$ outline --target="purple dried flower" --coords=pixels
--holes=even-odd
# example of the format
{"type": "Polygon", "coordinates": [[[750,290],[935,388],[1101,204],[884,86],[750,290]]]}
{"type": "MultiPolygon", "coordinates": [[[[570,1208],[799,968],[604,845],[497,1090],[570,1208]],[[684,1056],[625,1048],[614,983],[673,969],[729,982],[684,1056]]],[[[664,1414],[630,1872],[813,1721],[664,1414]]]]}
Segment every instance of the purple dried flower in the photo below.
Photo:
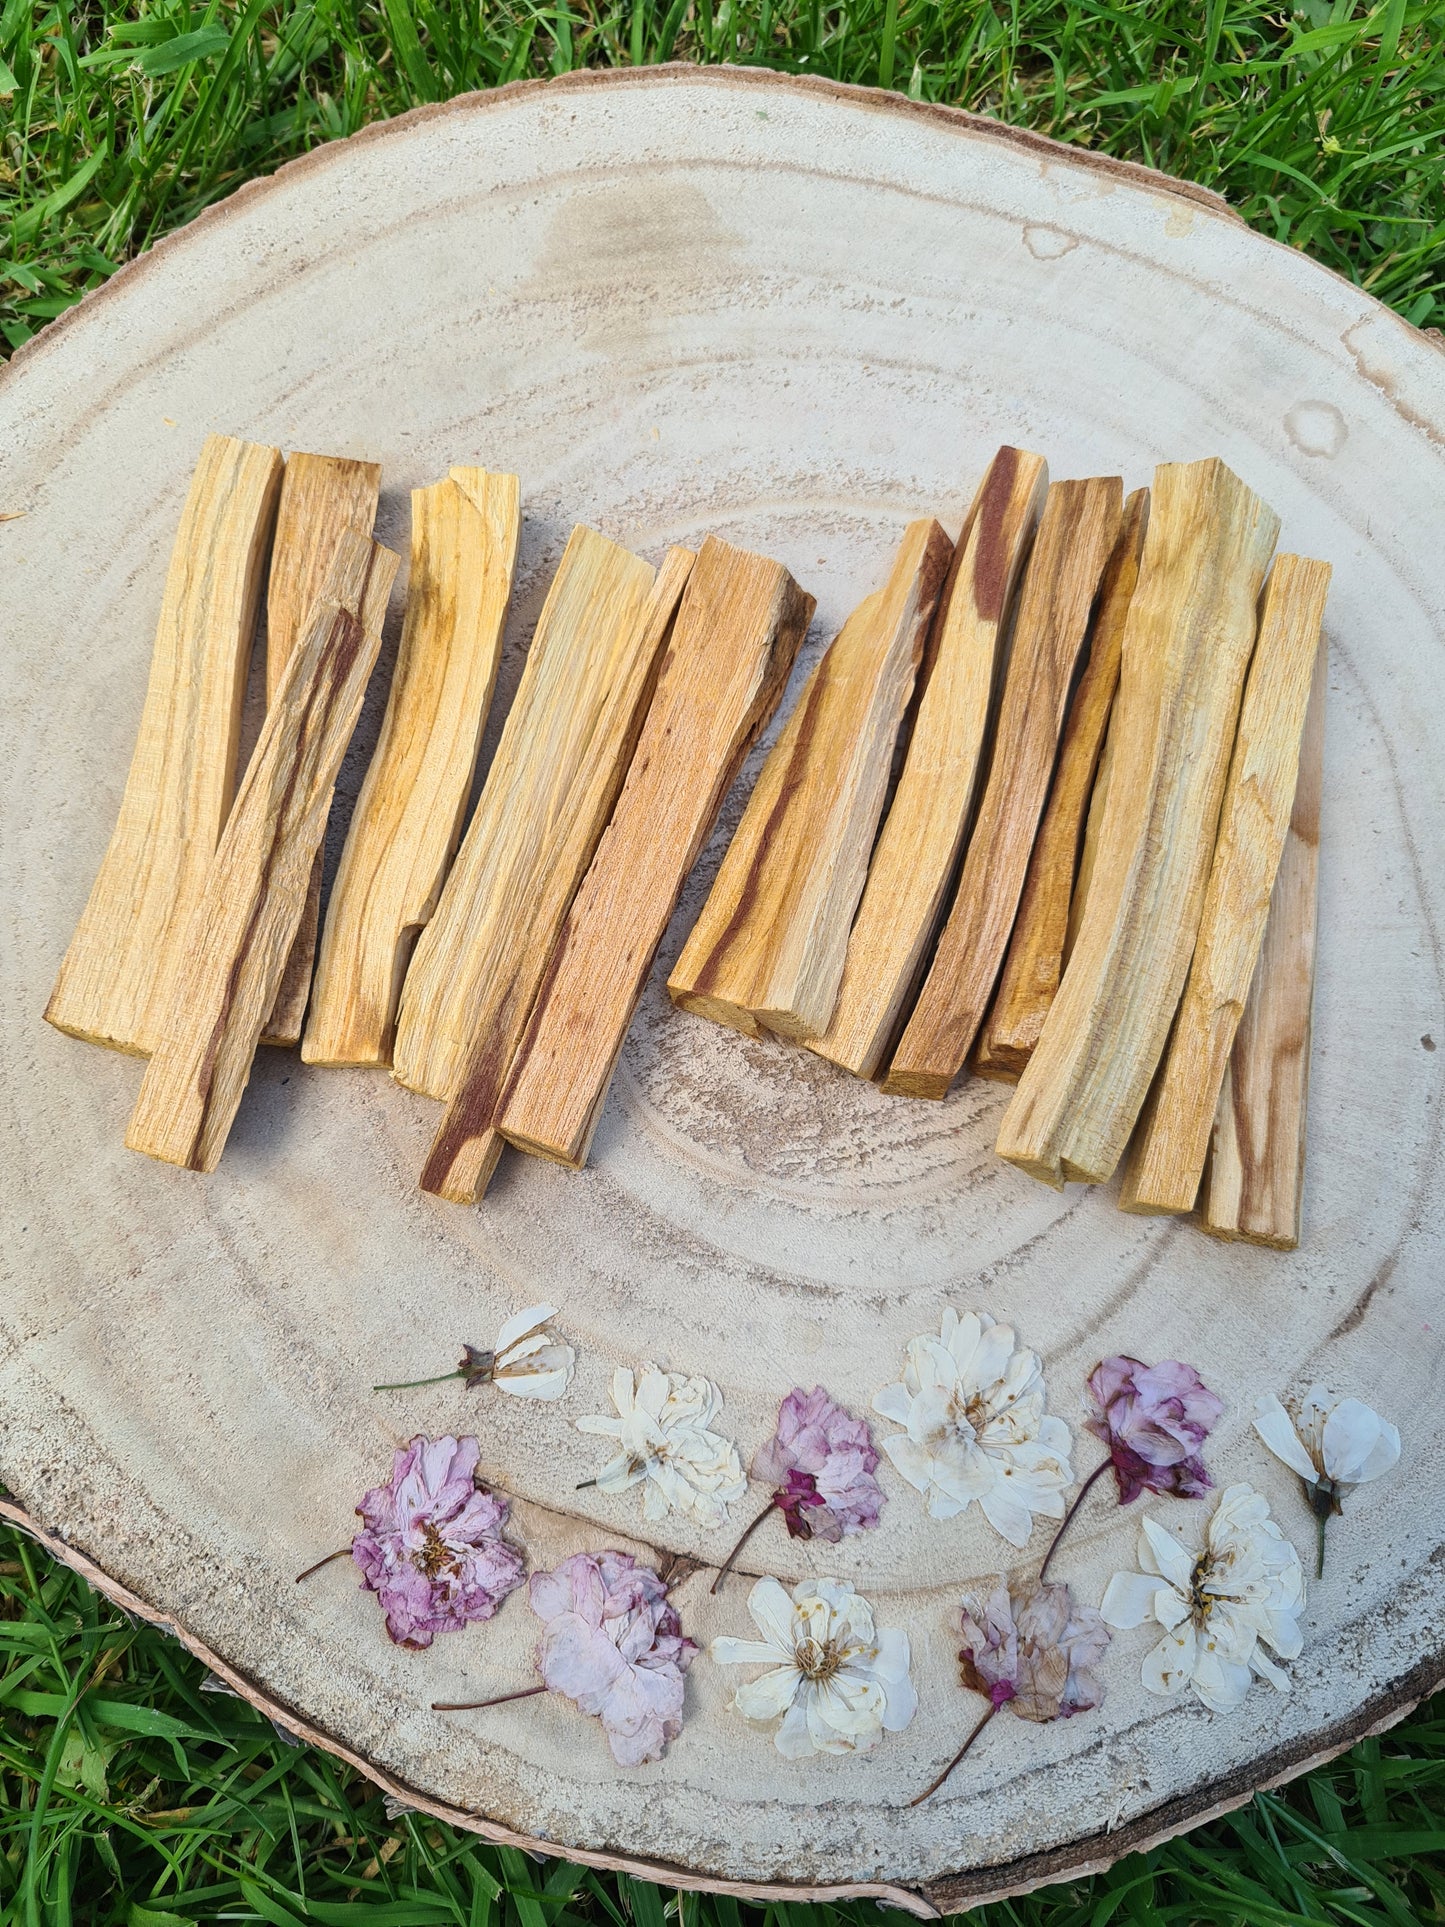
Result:
{"type": "Polygon", "coordinates": [[[699,1649],[681,1633],[679,1618],[657,1573],[620,1551],[569,1556],[554,1572],[534,1573],[529,1581],[531,1609],[546,1623],[535,1661],[548,1689],[572,1699],[581,1710],[600,1718],[616,1763],[631,1767],[660,1757],[681,1729],[685,1674],[699,1649]]]}
{"type": "Polygon", "coordinates": [[[992,1711],[1006,1704],[1022,1719],[1043,1723],[1099,1707],[1105,1688],[1096,1671],[1111,1639],[1098,1610],[1075,1602],[1066,1584],[1045,1584],[1014,1594],[1000,1578],[990,1594],[965,1595],[960,1621],[964,1643],[959,1655],[962,1684],[988,1698],[992,1711]]]}
{"type": "Polygon", "coordinates": [[[867,1420],[857,1419],[831,1400],[821,1386],[808,1393],[794,1388],[781,1403],[775,1435],[755,1456],[750,1473],[755,1480],[775,1488],[774,1505],[784,1514],[790,1536],[833,1542],[876,1526],[885,1496],[874,1475],[879,1459],[867,1420]]]}
{"type": "Polygon", "coordinates": [[[364,1525],[350,1548],[368,1589],[377,1593],[385,1612],[387,1633],[398,1644],[416,1650],[427,1648],[436,1634],[490,1618],[505,1597],[521,1584],[526,1570],[520,1553],[500,1536],[509,1512],[508,1502],[476,1487],[474,1476],[481,1452],[477,1439],[446,1436],[433,1441],[420,1434],[396,1454],[390,1483],[367,1491],[357,1509],[364,1525]]]}
{"type": "Polygon", "coordinates": [[[1205,1386],[1193,1367],[1173,1360],[1150,1367],[1131,1357],[1115,1355],[1102,1360],[1088,1380],[1094,1410],[1086,1426],[1109,1450],[1122,1504],[1128,1504],[1145,1491],[1184,1498],[1200,1497],[1212,1484],[1198,1450],[1222,1414],[1222,1401],[1205,1386]]]}

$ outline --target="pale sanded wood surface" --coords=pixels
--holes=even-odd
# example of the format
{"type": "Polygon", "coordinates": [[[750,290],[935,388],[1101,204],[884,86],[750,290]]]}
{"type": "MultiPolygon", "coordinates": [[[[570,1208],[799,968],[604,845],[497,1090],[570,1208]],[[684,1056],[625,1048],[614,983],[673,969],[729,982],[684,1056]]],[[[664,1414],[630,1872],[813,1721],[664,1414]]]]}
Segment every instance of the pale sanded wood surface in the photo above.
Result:
{"type": "Polygon", "coordinates": [[[1162,466],[1155,473],[1139,581],[1126,618],[1108,792],[1095,865],[1075,947],[1035,1049],[999,1127],[999,1154],[1047,1183],[1107,1181],[1122,1156],[1164,1048],[1198,930],[1244,680],[1256,634],[1256,604],[1280,524],[1275,513],[1217,458],[1162,466]]]}
{"type": "Polygon", "coordinates": [[[1137,577],[1148,508],[1148,491],[1140,489],[1126,501],[1122,526],[1105,569],[1091,622],[1086,666],[1073,696],[1047,804],[1036,837],[1000,981],[974,1055],[973,1068],[981,1075],[1015,1083],[1035,1046],[1062,976],[1084,833],[1117,684],[1124,624],[1137,577]]]}
{"type": "Polygon", "coordinates": [[[156,630],[145,704],[117,821],[45,1012],[61,1031],[128,1053],[146,1055],[157,1045],[186,945],[185,934],[234,795],[242,706],[260,593],[282,471],[279,449],[213,434],[204,441],[176,531],[156,630]]]}
{"type": "Polygon", "coordinates": [[[1300,1244],[1304,1182],[1317,938],[1318,879],[1323,778],[1328,645],[1322,641],[1317,652],[1288,830],[1275,881],[1259,957],[1222,1082],[1202,1200],[1201,1221],[1211,1233],[1287,1250],[1300,1244]]]}
{"type": "Polygon", "coordinates": [[[941,1099],[964,1066],[986,1014],[1005,955],[1058,753],[1059,739],[1102,573],[1119,533],[1123,495],[1120,477],[1051,483],[1020,589],[989,773],[954,900],[919,998],[889,1065],[883,1088],[894,1094],[941,1099]]]}
{"type": "Polygon", "coordinates": [[[418,1092],[448,1100],[460,1086],[474,1037],[498,1023],[511,1027],[516,1005],[529,1006],[559,923],[603,829],[625,770],[652,680],[659,637],[642,616],[655,574],[648,562],[581,524],[573,531],[552,583],[485,785],[436,910],[417,944],[402,992],[392,1068],[398,1081],[418,1092]]]}
{"type": "MultiPolygon", "coordinates": [[[[346,528],[370,537],[376,518],[381,479],[379,464],[351,458],[294,451],[287,460],[280,493],[266,589],[266,689],[268,702],[274,699],[287,664],[334,557],[340,535],[346,528]]],[[[316,957],[324,866],[319,855],[313,868],[302,916],[270,1018],[260,1041],[286,1048],[300,1043],[316,957]]]]}
{"type": "Polygon", "coordinates": [[[982,785],[1006,616],[1048,486],[1044,458],[1007,445],[994,456],[961,529],[925,659],[922,690],[910,732],[906,757],[873,857],[849,943],[835,1010],[826,1031],[809,1044],[818,1054],[861,1077],[875,1077],[896,1039],[929,962],[982,785]]]}
{"type": "Polygon", "coordinates": [[[1120,1193],[1120,1208],[1142,1212],[1188,1211],[1194,1206],[1205,1164],[1223,1078],[1255,969],[1294,799],[1303,731],[1331,571],[1329,564],[1283,553],[1276,558],[1262,597],[1257,639],[1247,678],[1194,952],[1170,1039],[1131,1147],[1120,1193]]]}
{"type": "MultiPolygon", "coordinates": [[[[523,88],[425,111],[312,155],[163,243],[42,335],[0,377],[0,499],[28,513],[0,527],[6,606],[0,773],[0,1160],[0,1477],[72,1561],[89,1555],[269,1706],[409,1801],[516,1843],[778,1899],[861,1891],[943,1911],[1103,1863],[1233,1802],[1385,1720],[1445,1672],[1438,1346],[1442,1168],[1442,1042],[1445,758],[1437,707],[1445,570],[1437,523],[1445,445],[1445,355],[1363,294],[1243,227],[1209,197],[928,106],[755,72],[650,70],[523,88]],[[904,1103],[781,1041],[747,1038],[676,1011],[664,988],[770,744],[753,750],[661,944],[582,1173],[507,1157],[477,1211],[448,1208],[415,1190],[441,1111],[376,1072],[311,1069],[286,1052],[260,1051],[219,1170],[205,1179],[124,1151],[141,1066],[58,1035],[40,1016],[113,828],[142,709],[169,551],[208,428],[273,445],[368,455],[384,466],[378,537],[405,552],[408,495],[467,458],[522,476],[527,512],[483,767],[491,765],[568,532],[584,520],[652,563],[711,534],[781,561],[820,601],[783,710],[920,515],[957,530],[995,450],[1024,441],[1064,476],[1122,472],[1132,490],[1161,462],[1217,453],[1282,516],[1282,548],[1334,561],[1306,1196],[1300,1249],[1274,1252],[1116,1210],[1108,1192],[1049,1190],[993,1155],[1007,1091],[973,1079],[940,1104],[904,1103]],[[345,1539],[356,1500],[413,1430],[477,1432],[534,1567],[607,1544],[718,1561],[748,1513],[712,1535],[573,1486],[598,1468],[571,1421],[608,1408],[611,1372],[646,1358],[718,1379],[724,1432],[750,1457],[789,1386],[820,1384],[859,1413],[946,1304],[992,1310],[1045,1358],[1049,1407],[1071,1426],[1077,1475],[1098,1462],[1078,1423],[1086,1377],[1104,1352],[1190,1359],[1226,1402],[1208,1457],[1216,1480],[1254,1482],[1302,1548],[1313,1527],[1294,1480],[1252,1434],[1255,1397],[1323,1381],[1366,1397],[1401,1427],[1403,1466],[1342,1517],[1286,1697],[1259,1686],[1230,1720],[1143,1692],[1144,1635],[1119,1636],[1100,1712],[1040,1730],[1003,1716],[937,1800],[906,1805],[958,1746],[969,1707],[955,1684],[959,1587],[1013,1557],[976,1514],[934,1523],[886,1461],[881,1527],[833,1548],[759,1534],[751,1545],[784,1580],[840,1572],[909,1637],[921,1709],[866,1758],[791,1764],[726,1709],[733,1681],[701,1658],[689,1673],[683,1734],[656,1768],[615,1772],[597,1726],[561,1704],[531,1701],[470,1720],[426,1709],[526,1681],[537,1629],[523,1599],[425,1654],[398,1652],[344,1566],[295,1586],[301,1568],[345,1539]],[[372,1383],[432,1374],[545,1296],[579,1352],[573,1391],[553,1408],[443,1386],[381,1398],[372,1383]]],[[[1141,1506],[1116,1512],[1096,1487],[1059,1571],[1090,1602],[1136,1553],[1141,1506]]],[[[402,607],[400,598],[338,788],[336,827],[358,794],[383,712],[402,607]]],[[[705,1569],[675,1588],[689,1636],[746,1633],[745,1581],[710,1597],[705,1569]]],[[[1208,1507],[1148,1508],[1193,1543],[1208,1507]]]]}
{"type": "Polygon", "coordinates": [[[780,563],[708,537],[688,577],[659,681],[615,810],[558,938],[498,1110],[497,1125],[505,1139],[538,1156],[573,1166],[583,1165],[638,999],[684,883],[748,749],[773,713],[816,605],[780,563]]]}
{"type": "Polygon", "coordinates": [[[909,526],[886,583],[855,609],[813,672],[764,766],[706,904],[669,979],[668,990],[679,1006],[753,1035],[761,1026],[799,1042],[823,1033],[833,1015],[852,928],[882,813],[896,745],[953,547],[938,523],[926,518],[909,526]]]}
{"type": "Polygon", "coordinates": [[[422,1189],[457,1203],[474,1203],[484,1192],[504,1147],[496,1123],[498,1107],[563,919],[626,774],[651,691],[651,677],[666,646],[678,604],[696,558],[691,549],[670,547],[637,617],[636,663],[645,676],[622,735],[603,739],[611,758],[598,766],[595,800],[572,820],[573,834],[557,843],[532,894],[524,941],[518,941],[516,926],[501,951],[500,964],[481,985],[473,1016],[474,1034],[455,1095],[451,1098],[421,1175],[422,1189]]]}
{"type": "Polygon", "coordinates": [[[184,961],[126,1133],[128,1148],[199,1173],[215,1171],[250,1076],[252,1061],[296,935],[343,755],[355,726],[377,654],[397,557],[365,537],[343,530],[302,634],[287,663],[184,938],[184,961]]]}
{"type": "Polygon", "coordinates": [[[389,1065],[401,988],[416,938],[431,917],[457,845],[495,682],[520,532],[519,478],[474,467],[453,467],[447,479],[412,493],[412,533],[406,616],[380,735],[352,819],[330,900],[302,1051],[303,1061],[331,1065],[389,1065]]]}

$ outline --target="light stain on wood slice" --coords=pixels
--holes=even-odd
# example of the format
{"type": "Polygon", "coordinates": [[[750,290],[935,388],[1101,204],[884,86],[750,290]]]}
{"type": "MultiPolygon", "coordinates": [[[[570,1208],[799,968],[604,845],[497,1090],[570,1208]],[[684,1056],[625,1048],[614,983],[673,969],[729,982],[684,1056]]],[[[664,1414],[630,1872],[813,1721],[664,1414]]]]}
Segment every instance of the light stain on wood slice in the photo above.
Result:
{"type": "Polygon", "coordinates": [[[1215,1236],[1291,1251],[1300,1243],[1316,951],[1318,877],[1328,646],[1322,639],[1316,658],[1289,826],[1275,881],[1258,961],[1222,1083],[1199,1214],[1202,1227],[1215,1236]]]}
{"type": "Polygon", "coordinates": [[[1277,517],[1218,459],[1156,468],[1139,582],[1128,612],[1111,738],[1110,782],[1097,859],[1074,949],[1038,1043],[1002,1119],[998,1154],[1057,1188],[1070,1179],[1102,1183],[1112,1175],[1132,1133],[1167,1039],[1197,935],[1246,670],[1255,640],[1257,602],[1279,527],[1277,517]]]}
{"type": "Polygon", "coordinates": [[[191,1170],[212,1172],[220,1160],[302,914],[309,875],[323,836],[335,782],[379,649],[382,625],[399,558],[367,539],[346,530],[268,714],[185,936],[186,962],[161,1037],[148,1065],[125,1139],[129,1148],[191,1170]]]}
{"type": "Polygon", "coordinates": [[[850,938],[836,1006],[828,1028],[807,1047],[859,1077],[876,1077],[898,1035],[928,961],[972,820],[982,773],[1006,625],[1017,577],[1032,540],[1047,487],[1047,464],[1037,455],[1006,446],[998,451],[981,484],[960,534],[929,639],[904,764],[874,852],[850,938]]]}
{"type": "MultiPolygon", "coordinates": [[[[334,557],[340,534],[347,529],[370,538],[376,518],[381,478],[380,464],[297,451],[288,458],[281,488],[268,582],[266,675],[268,704],[274,699],[291,654],[334,557]]],[[[322,854],[317,854],[302,918],[262,1042],[280,1047],[294,1047],[301,1038],[315,965],[323,875],[322,854]]]]}
{"type": "Polygon", "coordinates": [[[1140,489],[1127,498],[1121,530],[1104,572],[1091,622],[1088,660],[1072,701],[1049,798],[1033,850],[998,989],[975,1051],[973,1069],[981,1076],[1016,1083],[1034,1048],[1062,977],[1084,830],[1117,686],[1124,624],[1137,579],[1148,510],[1148,490],[1140,489]]]}
{"type": "Polygon", "coordinates": [[[908,526],[885,587],[864,598],[820,660],[762,770],[702,912],[669,979],[668,990],[678,1006],[754,1035],[761,1026],[798,1042],[822,1033],[834,1013],[852,925],[884,806],[898,733],[911,697],[930,623],[951,558],[952,543],[937,522],[926,518],[908,526]]]}
{"type": "Polygon", "coordinates": [[[1258,636],[1242,700],[1238,729],[1223,800],[1217,840],[1188,977],[1164,1057],[1131,1145],[1119,1198],[1120,1209],[1148,1215],[1192,1210],[1206,1162],[1221,1086],[1256,965],[1296,789],[1301,742],[1331,571],[1329,564],[1283,553],[1277,556],[1262,598],[1258,636]]]}
{"type": "Polygon", "coordinates": [[[279,449],[212,434],[203,443],[172,549],[138,737],[115,828],[45,1011],[46,1020],[71,1035],[127,1053],[148,1056],[159,1040],[176,975],[185,961],[185,935],[234,795],[242,708],[265,564],[284,464],[279,449]]]}
{"type": "MultiPolygon", "coordinates": [[[[449,1104],[421,1175],[421,1189],[456,1203],[473,1204],[484,1194],[504,1146],[496,1124],[498,1105],[562,923],[626,773],[645,712],[645,698],[634,704],[630,731],[616,742],[607,785],[585,820],[596,832],[591,838],[571,836],[557,850],[532,905],[526,941],[513,944],[481,989],[474,1036],[458,1091],[449,1104]]],[[[638,663],[656,666],[662,661],[677,609],[696,556],[684,547],[669,549],[639,616],[638,663]]]]}
{"type": "Polygon", "coordinates": [[[1122,479],[1113,477],[1051,484],[1021,586],[989,774],[952,908],[916,1006],[894,1054],[882,1088],[894,1094],[942,1099],[963,1067],[988,1010],[1007,947],[1058,752],[1059,740],[1102,573],[1119,534],[1123,499],[1122,479]]]}
{"type": "Polygon", "coordinates": [[[562,930],[499,1110],[501,1135],[525,1151],[577,1168],[584,1163],[638,999],[681,891],[744,757],[779,701],[816,604],[781,564],[709,536],[688,580],[658,686],[615,811],[562,930]]]}
{"type": "Polygon", "coordinates": [[[645,560],[582,524],[572,532],[546,599],[481,795],[432,917],[418,941],[402,990],[393,1056],[393,1076],[423,1094],[449,1101],[461,1084],[491,983],[507,983],[519,968],[516,953],[548,944],[603,829],[650,690],[656,662],[641,617],[656,574],[645,560]]]}
{"type": "Polygon", "coordinates": [[[304,1062],[328,1065],[390,1066],[402,982],[418,935],[430,919],[456,849],[495,683],[520,533],[520,488],[517,476],[457,466],[443,482],[412,492],[411,562],[404,627],[381,733],[354,811],[331,896],[302,1052],[304,1062]]]}

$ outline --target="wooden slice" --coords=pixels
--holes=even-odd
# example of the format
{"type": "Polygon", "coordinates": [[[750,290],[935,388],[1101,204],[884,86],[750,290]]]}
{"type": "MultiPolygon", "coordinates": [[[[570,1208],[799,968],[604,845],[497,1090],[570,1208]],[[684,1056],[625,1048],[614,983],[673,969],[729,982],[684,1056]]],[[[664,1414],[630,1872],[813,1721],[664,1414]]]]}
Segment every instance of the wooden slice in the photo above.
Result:
{"type": "MultiPolygon", "coordinates": [[[[1445,737],[1434,695],[1445,608],[1445,356],[1366,295],[1241,225],[1211,195],[926,105],[754,73],[656,69],[521,87],[422,111],[294,163],[158,247],[23,350],[0,382],[0,503],[6,609],[0,776],[0,1169],[0,1478],[63,1554],[174,1624],[259,1700],[414,1804],[498,1837],[748,1894],[875,1893],[925,1914],[1082,1871],[1215,1812],[1388,1720],[1445,1676],[1440,1343],[1445,737]],[[583,1172],[505,1160],[481,1208],[458,1210],[415,1189],[440,1112],[377,1071],[320,1070],[262,1051],[218,1170],[206,1179],[128,1154],[121,1141],[143,1067],[58,1033],[41,1013],[114,825],[143,703],[169,551],[207,431],[380,461],[379,541],[407,549],[406,493],[459,463],[519,474],[528,512],[483,765],[490,760],[568,530],[583,519],[652,562],[711,533],[782,562],[820,602],[787,702],[920,515],[956,532],[992,452],[1023,440],[1062,478],[1121,473],[1134,489],[1162,462],[1219,456],[1282,517],[1281,546],[1334,563],[1304,1241],[1287,1254],[1116,1211],[1113,1185],[1054,1193],[993,1155],[1007,1090],[973,1079],[940,1105],[887,1097],[818,1057],[677,1012],[664,987],[768,744],[754,750],[661,946],[583,1172]],[[603,1459],[572,1421],[606,1409],[613,1368],[647,1359],[718,1380],[724,1430],[750,1458],[790,1386],[820,1384],[859,1413],[947,1305],[992,1311],[1039,1352],[1081,1476],[1098,1462],[1079,1420],[1085,1377],[1105,1352],[1189,1360],[1226,1401],[1208,1456],[1218,1482],[1252,1481],[1302,1548],[1313,1526],[1295,1480],[1252,1433],[1255,1398],[1321,1381],[1371,1401],[1401,1428],[1403,1463],[1337,1519],[1287,1698],[1260,1684],[1229,1718],[1143,1691],[1144,1631],[1116,1636],[1101,1712],[1042,1728],[1003,1716],[934,1800],[906,1805],[957,1747],[977,1704],[955,1684],[959,1586],[1016,1557],[976,1514],[934,1523],[886,1462],[881,1528],[830,1549],[765,1527],[743,1552],[745,1571],[850,1577],[910,1639],[920,1713],[869,1755],[790,1762],[727,1709],[733,1680],[702,1656],[689,1674],[684,1730],[661,1764],[621,1772],[596,1724],[553,1699],[446,1717],[427,1708],[527,1683],[536,1627],[524,1600],[420,1655],[394,1647],[348,1566],[293,1576],[347,1538],[356,1500],[412,1431],[475,1430],[534,1566],[612,1544],[718,1562],[732,1539],[577,1486],[603,1459]],[[544,1296],[580,1355],[565,1401],[531,1405],[458,1384],[373,1396],[371,1383],[433,1374],[544,1296]]],[[[1055,1570],[1091,1602],[1134,1556],[1144,1510],[1196,1544],[1209,1507],[1157,1500],[1119,1514],[1097,1488],[1055,1570]]],[[[692,1637],[747,1633],[745,1582],[710,1597],[705,1568],[673,1590],[692,1637]]],[[[382,668],[340,782],[333,860],[386,703],[382,668]]]]}

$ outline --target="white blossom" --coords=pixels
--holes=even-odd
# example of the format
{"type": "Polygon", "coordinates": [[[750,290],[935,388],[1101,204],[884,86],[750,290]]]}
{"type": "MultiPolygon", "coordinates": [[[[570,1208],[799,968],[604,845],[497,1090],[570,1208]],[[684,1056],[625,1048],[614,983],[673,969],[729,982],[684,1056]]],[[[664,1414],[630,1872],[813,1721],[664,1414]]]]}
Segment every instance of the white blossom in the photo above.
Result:
{"type": "Polygon", "coordinates": [[[1040,1361],[1033,1352],[1017,1347],[1014,1331],[982,1313],[959,1316],[951,1306],[944,1312],[940,1337],[924,1334],[907,1344],[903,1379],[877,1393],[872,1408],[906,1429],[881,1441],[883,1449],[904,1478],[926,1496],[931,1517],[944,1520],[963,1512],[975,1499],[992,1526],[1013,1546],[1022,1547],[1030,1538],[1035,1515],[1057,1519],[1065,1513],[1063,1494],[1072,1481],[1069,1430],[1062,1420],[1044,1415],[1045,1389],[1040,1361]]]}
{"type": "Polygon", "coordinates": [[[1321,1385],[1311,1385],[1303,1400],[1287,1407],[1273,1394],[1259,1399],[1254,1427],[1267,1446],[1302,1479],[1318,1531],[1317,1576],[1323,1573],[1327,1521],[1340,1513],[1344,1489],[1373,1481],[1395,1468],[1402,1447],[1397,1429],[1357,1398],[1332,1399],[1321,1385]]]}
{"type": "Polygon", "coordinates": [[[665,1373],[649,1362],[637,1374],[623,1366],[613,1374],[612,1396],[618,1417],[587,1417],[577,1421],[579,1431],[617,1439],[619,1451],[596,1477],[598,1489],[613,1495],[645,1480],[644,1513],[648,1520],[660,1520],[671,1510],[684,1514],[701,1528],[712,1529],[725,1522],[728,1505],[743,1494],[747,1486],[736,1446],[711,1428],[723,1405],[719,1388],[706,1378],[665,1373]]]}
{"type": "Polygon", "coordinates": [[[1297,1553],[1272,1520],[1266,1500],[1245,1483],[1224,1490],[1208,1525],[1205,1549],[1197,1557],[1149,1517],[1143,1520],[1139,1554],[1142,1571],[1115,1574],[1100,1607],[1105,1623],[1119,1631],[1153,1621],[1164,1629],[1164,1636],[1143,1661],[1142,1682],[1149,1691],[1172,1698],[1191,1686],[1200,1701],[1215,1712],[1233,1711],[1241,1704],[1255,1675],[1260,1675],[1281,1691],[1289,1691],[1289,1680],[1263,1649],[1290,1660],[1302,1650],[1299,1620],[1305,1604],[1305,1578],[1297,1553]]]}
{"type": "Polygon", "coordinates": [[[886,1732],[902,1731],[913,1718],[918,1700],[909,1676],[910,1652],[906,1635],[899,1629],[876,1629],[870,1604],[847,1582],[827,1580],[801,1582],[790,1595],[776,1578],[764,1577],[753,1586],[747,1605],[762,1640],[716,1637],[709,1650],[715,1663],[761,1665],[768,1669],[736,1689],[731,1705],[744,1719],[764,1723],[779,1719],[774,1745],[785,1757],[870,1750],[886,1732]]]}
{"type": "Polygon", "coordinates": [[[548,1321],[556,1316],[556,1307],[545,1301],[522,1310],[503,1323],[496,1340],[490,1378],[499,1390],[516,1397],[550,1401],[562,1398],[571,1380],[576,1365],[576,1351],[548,1328],[548,1321]]]}

